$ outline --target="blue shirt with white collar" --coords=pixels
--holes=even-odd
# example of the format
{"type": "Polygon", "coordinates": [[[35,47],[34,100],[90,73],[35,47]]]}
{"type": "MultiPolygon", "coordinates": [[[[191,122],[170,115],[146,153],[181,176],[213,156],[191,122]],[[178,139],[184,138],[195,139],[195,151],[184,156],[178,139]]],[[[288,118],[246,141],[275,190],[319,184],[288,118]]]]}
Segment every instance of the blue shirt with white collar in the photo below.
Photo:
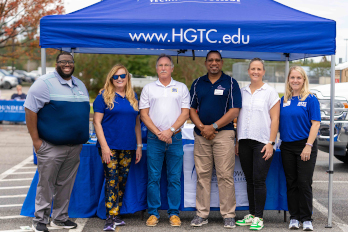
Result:
{"type": "MultiPolygon", "coordinates": [[[[235,79],[227,75],[222,72],[221,76],[213,85],[207,75],[200,77],[194,81],[191,87],[190,93],[191,97],[191,108],[197,109],[199,118],[204,125],[210,125],[214,123],[220,119],[229,109],[234,108],[242,108],[242,103],[241,94],[239,86],[235,79]]],[[[233,121],[225,126],[216,131],[227,130],[234,130],[233,121]]],[[[197,135],[201,135],[200,130],[195,127],[194,130],[197,135]]]]}
{"type": "Polygon", "coordinates": [[[88,92],[84,84],[76,77],[72,76],[72,87],[68,86],[68,81],[64,80],[55,70],[54,72],[44,75],[37,79],[30,88],[25,102],[24,107],[36,113],[38,117],[37,128],[39,133],[39,137],[44,140],[56,145],[77,144],[82,144],[89,140],[89,115],[90,109],[88,92]]]}
{"type": "Polygon", "coordinates": [[[280,139],[285,142],[292,142],[302,140],[308,138],[310,130],[312,125],[311,121],[313,120],[321,122],[320,107],[319,102],[314,95],[310,94],[304,101],[300,101],[298,97],[293,97],[286,102],[288,103],[284,103],[284,97],[281,98],[280,111],[280,118],[279,125],[280,139]]]}

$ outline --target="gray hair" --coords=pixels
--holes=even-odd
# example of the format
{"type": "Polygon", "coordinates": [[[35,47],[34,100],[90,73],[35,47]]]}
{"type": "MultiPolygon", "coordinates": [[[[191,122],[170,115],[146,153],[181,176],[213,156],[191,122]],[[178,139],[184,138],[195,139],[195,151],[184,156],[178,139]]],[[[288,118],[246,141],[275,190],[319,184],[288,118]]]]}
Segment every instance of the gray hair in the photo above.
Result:
{"type": "Polygon", "coordinates": [[[251,63],[255,62],[253,61],[258,61],[262,63],[263,67],[263,70],[265,70],[265,68],[264,61],[262,59],[258,58],[254,58],[249,62],[248,71],[250,68],[251,63]]]}
{"type": "Polygon", "coordinates": [[[158,62],[161,58],[166,57],[167,58],[171,61],[172,69],[174,66],[174,64],[172,59],[171,56],[163,53],[159,55],[156,62],[156,68],[158,63],[158,62]]]}

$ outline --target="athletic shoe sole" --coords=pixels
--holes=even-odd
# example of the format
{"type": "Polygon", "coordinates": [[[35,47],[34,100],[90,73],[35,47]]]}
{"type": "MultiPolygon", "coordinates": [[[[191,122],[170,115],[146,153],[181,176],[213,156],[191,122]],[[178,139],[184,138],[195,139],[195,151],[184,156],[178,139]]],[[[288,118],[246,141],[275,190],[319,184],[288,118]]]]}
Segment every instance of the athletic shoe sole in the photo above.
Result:
{"type": "Polygon", "coordinates": [[[196,227],[201,227],[203,225],[208,224],[208,220],[204,221],[200,224],[190,224],[191,226],[196,227]]]}
{"type": "Polygon", "coordinates": [[[50,226],[55,228],[68,229],[72,229],[78,227],[76,226],[61,226],[57,225],[52,221],[51,220],[50,226]]]}
{"type": "MultiPolygon", "coordinates": [[[[35,232],[43,232],[45,231],[40,231],[36,229],[34,225],[32,225],[32,230],[35,232]]],[[[47,231],[48,231],[48,230],[47,229],[47,231]]]]}

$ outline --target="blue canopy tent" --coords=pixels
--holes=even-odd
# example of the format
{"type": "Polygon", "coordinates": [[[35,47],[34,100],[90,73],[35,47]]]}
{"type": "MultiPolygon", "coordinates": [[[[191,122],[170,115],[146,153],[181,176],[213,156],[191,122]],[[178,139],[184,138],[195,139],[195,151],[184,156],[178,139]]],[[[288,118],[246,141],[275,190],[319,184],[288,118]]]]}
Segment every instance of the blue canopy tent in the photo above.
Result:
{"type": "MultiPolygon", "coordinates": [[[[286,61],[286,73],[288,72],[290,60],[326,55],[331,55],[332,66],[331,71],[331,115],[333,115],[334,78],[336,25],[335,21],[326,19],[312,15],[290,8],[272,0],[105,0],[91,6],[66,15],[55,15],[42,17],[40,24],[40,45],[42,49],[42,61],[43,73],[45,73],[45,48],[54,48],[76,53],[121,54],[146,55],[157,55],[161,53],[183,56],[206,56],[208,50],[220,50],[224,58],[235,58],[248,59],[259,57],[266,60],[279,61],[286,61]]],[[[329,216],[328,225],[331,226],[332,196],[332,175],[330,175],[329,194],[329,216]]],[[[332,174],[333,166],[333,140],[330,139],[330,174],[332,174]]],[[[330,118],[330,135],[333,139],[333,117],[330,118]]]]}

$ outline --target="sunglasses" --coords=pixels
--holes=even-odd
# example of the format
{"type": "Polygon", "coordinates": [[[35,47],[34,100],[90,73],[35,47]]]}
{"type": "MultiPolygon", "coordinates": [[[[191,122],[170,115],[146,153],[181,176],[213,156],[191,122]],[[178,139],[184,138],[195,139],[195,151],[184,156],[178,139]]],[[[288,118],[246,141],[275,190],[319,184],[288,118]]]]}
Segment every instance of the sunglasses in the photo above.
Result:
{"type": "Polygon", "coordinates": [[[121,79],[125,79],[126,78],[126,74],[122,74],[120,75],[113,75],[113,79],[116,80],[120,77],[121,79]]]}

